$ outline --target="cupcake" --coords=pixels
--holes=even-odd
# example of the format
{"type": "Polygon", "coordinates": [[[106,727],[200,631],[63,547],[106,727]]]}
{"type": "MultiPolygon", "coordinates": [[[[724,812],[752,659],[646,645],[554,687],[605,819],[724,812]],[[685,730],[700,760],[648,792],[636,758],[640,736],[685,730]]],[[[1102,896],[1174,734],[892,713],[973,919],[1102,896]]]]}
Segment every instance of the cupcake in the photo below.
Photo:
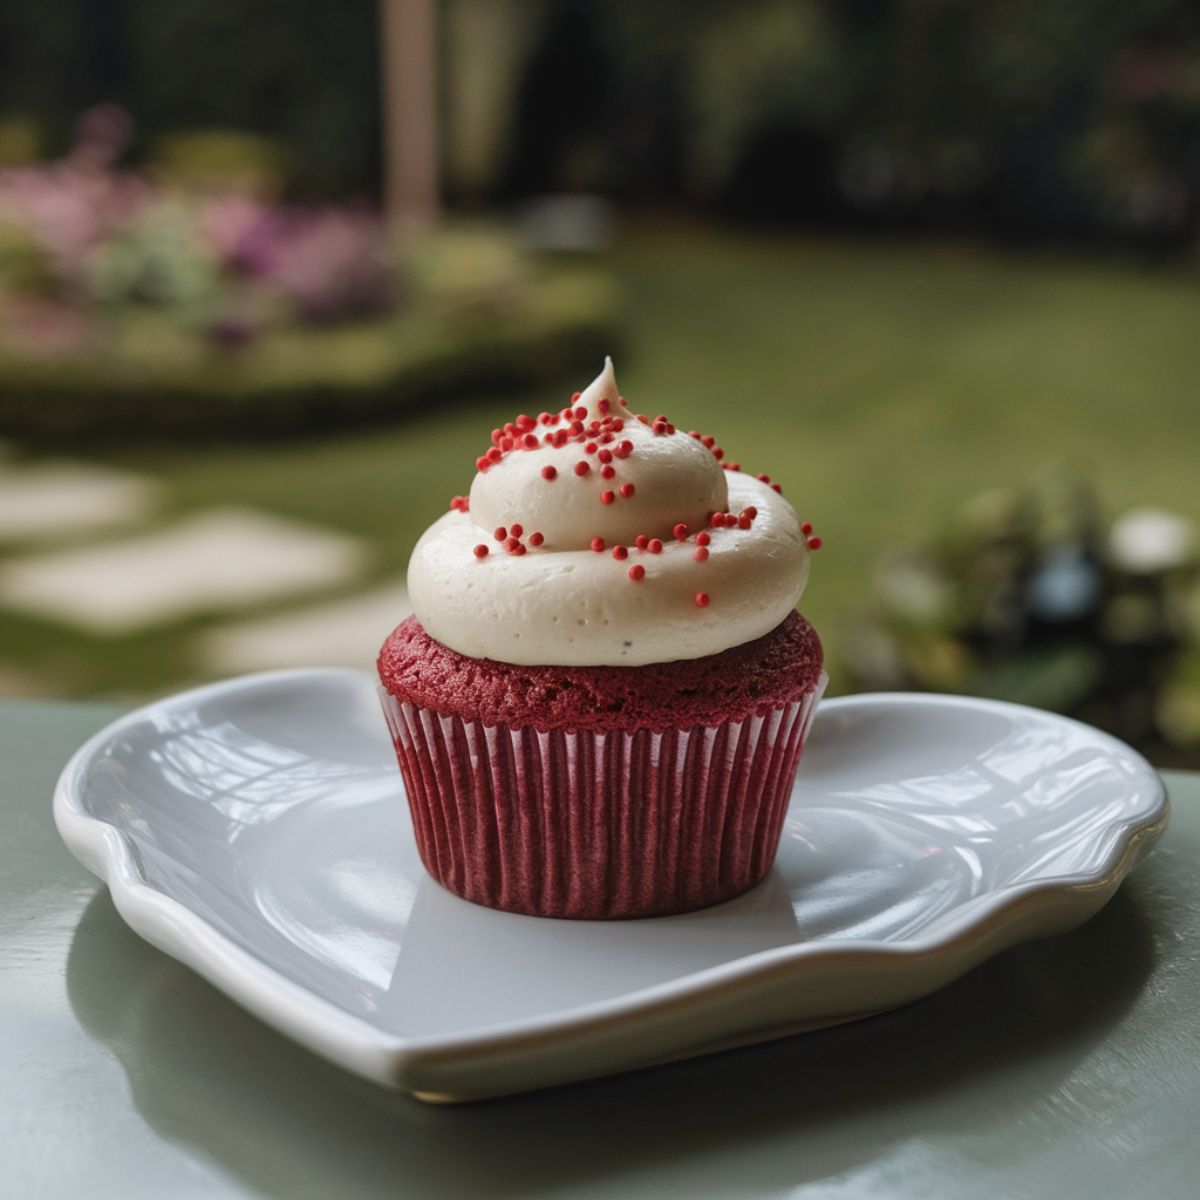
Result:
{"type": "Polygon", "coordinates": [[[679,430],[666,418],[635,415],[620,395],[610,359],[599,377],[559,413],[525,416],[493,431],[470,490],[422,535],[409,562],[408,585],[414,613],[385,642],[378,661],[382,701],[404,779],[419,853],[433,879],[466,900],[518,913],[567,918],[625,918],[678,913],[728,900],[760,882],[771,869],[805,736],[826,681],[818,635],[796,610],[818,540],[766,475],[752,476],[728,461],[712,437],[679,430]]]}

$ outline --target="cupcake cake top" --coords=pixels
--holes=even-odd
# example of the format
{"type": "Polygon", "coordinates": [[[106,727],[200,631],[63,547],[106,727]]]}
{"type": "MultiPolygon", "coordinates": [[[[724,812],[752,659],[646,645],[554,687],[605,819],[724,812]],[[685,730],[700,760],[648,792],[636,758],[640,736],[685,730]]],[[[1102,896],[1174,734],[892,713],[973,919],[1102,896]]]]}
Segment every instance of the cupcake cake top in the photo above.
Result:
{"type": "Polygon", "coordinates": [[[435,640],[465,655],[519,665],[632,666],[704,657],[756,639],[777,627],[796,606],[808,577],[810,552],[822,544],[766,475],[755,477],[728,461],[712,437],[678,429],[666,418],[633,414],[617,387],[610,358],[599,376],[560,412],[521,417],[492,433],[490,448],[478,458],[469,497],[459,496],[419,540],[409,563],[408,586],[415,616],[435,640]]]}

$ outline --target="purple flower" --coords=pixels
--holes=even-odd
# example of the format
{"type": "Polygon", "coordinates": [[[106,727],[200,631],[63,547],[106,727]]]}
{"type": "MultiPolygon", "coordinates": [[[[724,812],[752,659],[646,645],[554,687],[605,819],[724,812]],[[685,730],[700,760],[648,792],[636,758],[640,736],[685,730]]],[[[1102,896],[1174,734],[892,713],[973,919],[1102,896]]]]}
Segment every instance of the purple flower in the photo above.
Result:
{"type": "Polygon", "coordinates": [[[212,248],[223,268],[237,275],[252,278],[268,277],[284,252],[283,233],[284,220],[279,211],[242,194],[227,194],[208,199],[198,215],[201,234],[212,248]]]}
{"type": "Polygon", "coordinates": [[[374,315],[389,310],[396,302],[396,280],[388,258],[381,223],[372,215],[349,209],[328,209],[305,214],[296,214],[295,223],[283,235],[281,253],[270,277],[291,301],[300,319],[314,323],[326,323],[349,318],[374,315]]]}

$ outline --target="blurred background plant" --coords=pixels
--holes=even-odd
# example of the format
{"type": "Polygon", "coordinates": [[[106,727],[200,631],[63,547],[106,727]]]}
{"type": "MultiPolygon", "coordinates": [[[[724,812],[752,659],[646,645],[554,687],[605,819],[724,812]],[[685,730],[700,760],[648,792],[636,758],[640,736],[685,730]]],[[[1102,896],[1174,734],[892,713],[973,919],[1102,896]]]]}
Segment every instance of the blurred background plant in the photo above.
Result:
{"type": "Polygon", "coordinates": [[[1156,508],[1134,508],[1106,520],[1098,497],[1085,481],[1062,468],[1023,488],[996,488],[973,496],[936,539],[895,549],[880,561],[873,584],[873,603],[856,616],[841,638],[846,684],[854,690],[934,690],[1002,698],[1063,712],[1111,730],[1132,743],[1151,749],[1159,760],[1184,757],[1200,743],[1200,550],[1194,522],[1179,514],[1156,508]]]}
{"type": "Polygon", "coordinates": [[[980,5],[894,0],[381,0],[347,5],[325,0],[46,0],[0,13],[0,439],[0,638],[0,691],[142,695],[233,670],[306,661],[366,662],[380,629],[404,611],[403,567],[414,540],[449,496],[466,489],[480,431],[529,408],[558,406],[614,348],[626,395],[722,433],[737,458],[775,476],[828,540],[804,604],[827,639],[837,687],[919,687],[1008,696],[1097,720],[1162,757],[1200,763],[1200,663],[1193,532],[1200,515],[1194,457],[1200,439],[1197,242],[1200,207],[1200,10],[1179,0],[1026,0],[980,5]],[[207,559],[187,541],[212,515],[254,516],[290,522],[240,557],[219,537],[207,559]],[[102,586],[124,570],[130,582],[112,601],[178,592],[125,624],[98,616],[102,586]],[[268,553],[287,541],[286,571],[268,553]]]}
{"type": "MultiPolygon", "coordinates": [[[[383,416],[407,396],[403,376],[426,366],[426,357],[397,355],[405,323],[416,321],[425,337],[448,338],[458,362],[445,364],[453,382],[467,379],[478,347],[470,324],[502,312],[509,320],[539,306],[544,285],[508,232],[482,224],[437,227],[403,243],[389,231],[376,207],[361,202],[305,204],[281,200],[283,152],[256,136],[210,132],[170,137],[137,171],[120,165],[136,131],[126,111],[106,103],[83,112],[63,158],[0,168],[0,415],[10,431],[25,435],[152,432],[168,417],[172,427],[239,433],[261,427],[281,408],[290,416],[314,355],[327,356],[330,342],[316,333],[354,324],[374,329],[376,371],[352,370],[340,389],[364,392],[358,405],[327,403],[313,418],[326,425],[341,411],[383,416]],[[254,389],[263,364],[250,353],[257,343],[299,331],[309,352],[293,359],[294,370],[254,389]],[[144,400],[104,411],[94,401],[106,386],[105,365],[116,371],[131,359],[140,365],[135,378],[124,372],[119,383],[126,400],[144,400]],[[195,393],[218,392],[216,402],[201,407],[168,399],[182,371],[195,393]],[[229,406],[218,401],[240,382],[254,392],[252,403],[229,406]]],[[[611,329],[611,293],[601,282],[581,309],[563,312],[559,335],[574,339],[594,331],[596,347],[611,329]]],[[[511,383],[541,377],[533,355],[511,383]]],[[[540,340],[556,336],[539,321],[535,329],[540,340]]]]}

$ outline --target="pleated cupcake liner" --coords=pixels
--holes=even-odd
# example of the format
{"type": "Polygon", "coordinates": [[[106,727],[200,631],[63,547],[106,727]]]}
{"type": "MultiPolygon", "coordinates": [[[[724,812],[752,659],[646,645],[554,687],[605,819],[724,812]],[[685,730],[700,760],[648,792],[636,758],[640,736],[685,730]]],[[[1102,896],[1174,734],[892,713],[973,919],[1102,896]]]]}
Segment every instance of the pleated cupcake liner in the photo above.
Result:
{"type": "Polygon", "coordinates": [[[486,726],[401,701],[379,689],[407,792],[418,849],[428,873],[453,893],[484,906],[543,917],[613,919],[681,913],[730,899],[762,881],[774,861],[800,755],[826,681],[825,675],[803,699],[739,721],[687,730],[620,732],[543,731],[486,726]]]}

